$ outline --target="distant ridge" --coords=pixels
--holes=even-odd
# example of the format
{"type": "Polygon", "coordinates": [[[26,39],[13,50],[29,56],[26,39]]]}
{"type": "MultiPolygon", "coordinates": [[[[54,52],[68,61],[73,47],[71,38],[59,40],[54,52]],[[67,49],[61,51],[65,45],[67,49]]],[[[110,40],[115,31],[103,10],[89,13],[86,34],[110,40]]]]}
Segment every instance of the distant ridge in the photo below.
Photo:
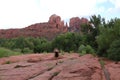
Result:
{"type": "Polygon", "coordinates": [[[22,36],[25,37],[43,37],[49,40],[53,39],[54,37],[62,33],[65,33],[69,31],[75,32],[76,30],[80,30],[80,24],[84,23],[88,23],[88,20],[85,18],[80,19],[79,17],[74,17],[70,19],[69,27],[67,23],[64,23],[64,21],[61,21],[61,17],[55,14],[52,15],[51,15],[48,22],[40,23],[33,24],[27,27],[19,29],[7,29],[5,30],[1,29],[0,32],[0,38],[14,38],[22,36]]]}

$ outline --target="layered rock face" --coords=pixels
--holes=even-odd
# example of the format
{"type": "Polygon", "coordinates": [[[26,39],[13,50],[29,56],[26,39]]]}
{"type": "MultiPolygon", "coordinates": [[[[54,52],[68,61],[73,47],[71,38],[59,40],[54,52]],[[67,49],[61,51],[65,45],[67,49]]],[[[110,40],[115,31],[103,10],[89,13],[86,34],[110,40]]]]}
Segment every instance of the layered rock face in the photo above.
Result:
{"type": "Polygon", "coordinates": [[[56,36],[62,33],[65,33],[69,31],[72,32],[80,32],[80,25],[84,23],[88,23],[88,20],[85,18],[81,18],[81,19],[78,17],[74,17],[70,19],[69,26],[66,24],[64,26],[64,21],[61,20],[61,17],[55,14],[54,14],[52,15],[51,15],[48,21],[48,22],[41,23],[37,23],[21,29],[14,29],[0,30],[0,38],[14,38],[22,36],[25,37],[43,37],[49,40],[51,40],[56,36]]]}
{"type": "Polygon", "coordinates": [[[105,67],[107,71],[110,79],[106,79],[105,76],[104,71],[101,66],[98,57],[95,57],[89,54],[82,56],[81,56],[78,54],[68,54],[60,55],[60,57],[58,58],[54,58],[54,54],[52,53],[48,53],[50,54],[30,54],[18,56],[13,56],[6,58],[1,58],[0,61],[0,80],[119,80],[120,78],[120,61],[118,64],[114,64],[116,63],[110,61],[109,63],[105,61],[105,67]],[[6,64],[9,60],[10,64],[6,64]],[[57,66],[56,64],[57,62],[57,66]]]}
{"type": "MultiPolygon", "coordinates": [[[[61,22],[61,17],[56,15],[57,14],[52,14],[54,15],[51,15],[48,22],[51,23],[55,24],[59,24],[60,26],[61,22]]],[[[64,25],[64,24],[63,23],[63,25],[64,25]]]]}
{"type": "Polygon", "coordinates": [[[12,29],[4,30],[0,30],[0,38],[13,38],[21,36],[28,37],[43,37],[51,40],[52,39],[59,34],[67,32],[67,28],[68,27],[64,26],[64,21],[61,21],[61,17],[54,14],[55,15],[50,16],[49,21],[47,22],[41,23],[37,23],[29,26],[25,28],[19,29],[12,29]]]}
{"type": "Polygon", "coordinates": [[[79,28],[79,27],[81,23],[81,19],[78,17],[74,17],[70,19],[70,24],[69,22],[70,27],[74,27],[79,28]]]}
{"type": "Polygon", "coordinates": [[[79,32],[81,29],[81,25],[84,24],[88,24],[89,23],[88,19],[84,18],[81,18],[81,19],[78,17],[74,17],[70,19],[69,26],[69,30],[73,32],[79,32]]]}

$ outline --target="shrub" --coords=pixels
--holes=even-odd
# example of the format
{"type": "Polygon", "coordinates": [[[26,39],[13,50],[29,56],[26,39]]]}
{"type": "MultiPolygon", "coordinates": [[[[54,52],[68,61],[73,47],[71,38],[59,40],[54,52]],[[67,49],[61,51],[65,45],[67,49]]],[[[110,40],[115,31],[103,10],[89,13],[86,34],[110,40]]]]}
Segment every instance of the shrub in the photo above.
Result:
{"type": "Polygon", "coordinates": [[[86,45],[80,45],[79,49],[78,47],[78,52],[82,54],[83,55],[89,53],[93,54],[94,53],[95,53],[94,49],[89,45],[85,46],[86,45]]]}
{"type": "Polygon", "coordinates": [[[52,44],[53,48],[57,48],[56,47],[60,50],[62,49],[63,50],[66,52],[75,51],[73,52],[77,51],[78,48],[80,43],[82,42],[82,38],[80,34],[69,32],[67,33],[58,35],[52,42],[52,44]]]}
{"type": "Polygon", "coordinates": [[[120,61],[120,39],[113,41],[111,45],[110,46],[110,47],[107,52],[108,52],[108,58],[116,61],[120,61]]]}
{"type": "Polygon", "coordinates": [[[61,55],[64,55],[66,53],[62,50],[60,50],[61,55]]]}
{"type": "Polygon", "coordinates": [[[16,48],[12,50],[16,52],[21,52],[21,49],[17,48],[16,48]]]}
{"type": "Polygon", "coordinates": [[[74,53],[74,51],[69,51],[70,54],[74,53]]]}
{"type": "Polygon", "coordinates": [[[78,53],[81,53],[82,55],[86,54],[85,46],[84,45],[80,45],[80,47],[78,49],[78,53]]]}
{"type": "Polygon", "coordinates": [[[100,63],[101,67],[104,68],[105,63],[101,58],[100,63]]]}
{"type": "Polygon", "coordinates": [[[3,57],[8,57],[14,55],[18,55],[22,53],[16,52],[15,52],[11,50],[4,48],[0,48],[0,58],[3,57]]]}
{"type": "Polygon", "coordinates": [[[33,53],[33,50],[31,50],[28,48],[24,48],[23,51],[23,53],[33,53]]]}
{"type": "Polygon", "coordinates": [[[86,51],[87,53],[91,53],[91,54],[95,53],[94,49],[89,45],[86,46],[86,51]]]}

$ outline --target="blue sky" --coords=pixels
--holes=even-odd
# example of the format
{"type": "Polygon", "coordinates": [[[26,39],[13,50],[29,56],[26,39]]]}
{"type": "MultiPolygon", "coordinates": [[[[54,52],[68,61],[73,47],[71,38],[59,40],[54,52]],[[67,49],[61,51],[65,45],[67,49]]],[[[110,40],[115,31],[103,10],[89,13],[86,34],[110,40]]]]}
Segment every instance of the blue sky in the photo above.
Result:
{"type": "Polygon", "coordinates": [[[62,20],[67,20],[71,18],[72,17],[76,17],[76,16],[80,17],[84,17],[89,18],[90,16],[95,14],[96,15],[100,14],[100,15],[108,20],[116,17],[120,18],[120,0],[0,0],[0,29],[18,28],[21,28],[26,27],[32,24],[37,23],[43,22],[47,22],[50,16],[50,15],[55,14],[61,16],[62,20]]]}

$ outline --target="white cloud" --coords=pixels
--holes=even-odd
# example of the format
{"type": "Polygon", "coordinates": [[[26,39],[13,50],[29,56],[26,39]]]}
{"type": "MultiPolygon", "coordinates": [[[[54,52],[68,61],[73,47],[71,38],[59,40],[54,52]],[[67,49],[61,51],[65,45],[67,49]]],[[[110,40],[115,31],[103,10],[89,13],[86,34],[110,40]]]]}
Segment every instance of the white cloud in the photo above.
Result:
{"type": "Polygon", "coordinates": [[[31,24],[36,22],[37,21],[37,17],[38,17],[40,12],[37,10],[39,10],[34,1],[35,0],[0,0],[0,28],[13,28],[18,27],[16,28],[25,27],[31,24]]]}
{"type": "Polygon", "coordinates": [[[110,2],[114,4],[116,8],[120,7],[120,0],[110,0],[110,2]]]}
{"type": "Polygon", "coordinates": [[[69,18],[74,16],[78,16],[79,15],[84,16],[92,14],[94,12],[94,8],[95,6],[96,0],[92,0],[88,2],[88,0],[41,0],[41,6],[42,8],[46,8],[46,12],[50,12],[47,14],[52,14],[57,13],[55,14],[61,15],[61,17],[65,18],[69,18]]]}
{"type": "Polygon", "coordinates": [[[98,4],[99,3],[103,3],[109,1],[107,0],[96,0],[98,4]]]}
{"type": "Polygon", "coordinates": [[[120,10],[120,0],[109,0],[114,6],[115,7],[111,7],[106,10],[106,15],[108,16],[106,16],[108,19],[116,17],[119,17],[120,19],[120,14],[119,16],[120,10]]]}
{"type": "Polygon", "coordinates": [[[113,11],[117,13],[120,9],[120,0],[110,0],[112,4],[116,5],[115,6],[115,8],[113,8],[106,10],[105,7],[97,7],[98,2],[99,3],[103,3],[109,0],[0,0],[0,29],[5,28],[18,28],[25,27],[32,24],[41,22],[45,22],[49,20],[50,15],[55,14],[59,15],[63,18],[61,19],[66,19],[77,16],[81,16],[81,17],[85,16],[89,16],[93,14],[99,14],[104,13],[111,12],[113,11]]]}
{"type": "Polygon", "coordinates": [[[100,13],[104,13],[106,9],[104,8],[106,7],[102,6],[98,8],[98,12],[100,13]]]}

